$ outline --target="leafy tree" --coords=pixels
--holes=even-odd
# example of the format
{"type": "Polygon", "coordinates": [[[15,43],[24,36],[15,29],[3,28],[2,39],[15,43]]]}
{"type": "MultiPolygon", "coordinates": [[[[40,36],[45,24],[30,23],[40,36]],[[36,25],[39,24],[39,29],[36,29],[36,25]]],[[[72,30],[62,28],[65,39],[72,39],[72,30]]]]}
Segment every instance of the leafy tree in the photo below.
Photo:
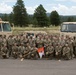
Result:
{"type": "Polygon", "coordinates": [[[28,14],[27,14],[25,6],[23,1],[21,0],[17,0],[17,2],[13,8],[13,13],[14,19],[14,23],[18,26],[22,27],[23,26],[27,26],[28,24],[28,14]]]}
{"type": "Polygon", "coordinates": [[[34,27],[37,27],[38,26],[38,22],[36,18],[35,19],[34,17],[33,22],[34,27]]]}
{"type": "Polygon", "coordinates": [[[58,13],[56,12],[58,11],[52,11],[50,15],[50,20],[51,24],[56,26],[60,24],[60,17],[58,13]]]}
{"type": "Polygon", "coordinates": [[[14,22],[13,18],[13,14],[12,11],[9,15],[9,22],[12,24],[14,22]]]}
{"type": "Polygon", "coordinates": [[[28,15],[29,24],[33,24],[33,15],[28,15]]]}
{"type": "Polygon", "coordinates": [[[8,21],[9,17],[8,14],[5,13],[3,16],[3,19],[1,20],[8,21]]]}
{"type": "Polygon", "coordinates": [[[67,22],[73,22],[74,20],[74,18],[72,17],[68,17],[67,22]]]}
{"type": "Polygon", "coordinates": [[[47,26],[48,26],[48,19],[46,13],[46,11],[42,5],[41,4],[35,9],[34,16],[35,20],[37,20],[38,24],[38,26],[42,27],[47,26]]]}

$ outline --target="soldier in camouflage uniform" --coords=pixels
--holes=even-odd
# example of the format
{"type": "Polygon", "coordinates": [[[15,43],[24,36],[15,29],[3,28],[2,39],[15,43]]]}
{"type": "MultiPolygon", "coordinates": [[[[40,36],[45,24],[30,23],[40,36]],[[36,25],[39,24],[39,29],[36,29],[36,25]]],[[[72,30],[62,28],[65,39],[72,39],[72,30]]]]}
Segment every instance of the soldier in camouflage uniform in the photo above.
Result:
{"type": "Polygon", "coordinates": [[[18,47],[16,43],[14,43],[14,45],[12,47],[12,57],[16,59],[18,58],[18,47]]]}
{"type": "Polygon", "coordinates": [[[74,37],[73,42],[73,52],[75,58],[76,56],[76,37],[74,37]]]}
{"type": "Polygon", "coordinates": [[[46,53],[45,54],[47,58],[52,59],[54,56],[54,48],[50,42],[46,49],[46,53]]]}
{"type": "Polygon", "coordinates": [[[27,44],[24,51],[23,57],[26,59],[30,59],[30,55],[31,47],[28,42],[27,44]]]}
{"type": "Polygon", "coordinates": [[[23,43],[21,43],[21,44],[18,48],[19,56],[18,54],[19,58],[24,58],[25,51],[25,47],[23,43]]]}
{"type": "Polygon", "coordinates": [[[23,42],[25,47],[28,45],[26,44],[30,42],[29,41],[28,37],[25,36],[24,41],[25,42],[23,42]]]}
{"type": "Polygon", "coordinates": [[[31,47],[35,44],[35,40],[34,40],[32,35],[30,35],[28,41],[28,42],[31,47]]]}
{"type": "Polygon", "coordinates": [[[9,58],[11,55],[12,51],[12,47],[14,43],[14,40],[12,36],[9,36],[7,40],[7,45],[9,52],[9,58]]]}
{"type": "Polygon", "coordinates": [[[65,44],[64,48],[63,46],[63,52],[62,50],[63,54],[63,58],[67,60],[70,60],[71,58],[70,48],[68,44],[65,44]]]}
{"type": "Polygon", "coordinates": [[[20,43],[20,37],[21,36],[18,35],[14,36],[14,43],[16,43],[19,47],[20,43]]]}
{"type": "Polygon", "coordinates": [[[61,57],[62,47],[60,44],[60,43],[58,43],[55,48],[55,55],[58,60],[62,58],[61,57]]]}
{"type": "Polygon", "coordinates": [[[38,58],[36,45],[34,44],[31,49],[30,52],[30,59],[37,59],[38,58]]]}
{"type": "Polygon", "coordinates": [[[2,58],[5,58],[3,59],[10,57],[8,56],[8,52],[7,45],[5,44],[3,44],[1,48],[1,52],[2,58]]]}
{"type": "Polygon", "coordinates": [[[43,41],[44,47],[45,58],[47,55],[46,54],[47,50],[49,47],[49,45],[50,47],[52,43],[49,37],[47,36],[46,35],[43,41]]]}
{"type": "Polygon", "coordinates": [[[70,51],[71,55],[71,59],[73,59],[74,56],[73,51],[73,40],[71,36],[68,41],[69,41],[68,44],[71,50],[70,51]]]}
{"type": "Polygon", "coordinates": [[[7,40],[5,36],[2,38],[3,43],[1,44],[6,44],[7,46],[7,40]]]}
{"type": "Polygon", "coordinates": [[[0,59],[2,57],[1,48],[3,46],[0,46],[0,59]]]}
{"type": "Polygon", "coordinates": [[[43,40],[41,38],[37,38],[36,41],[37,48],[39,48],[43,47],[43,40]]]}
{"type": "Polygon", "coordinates": [[[3,42],[2,36],[0,36],[0,48],[2,46],[3,42]]]}

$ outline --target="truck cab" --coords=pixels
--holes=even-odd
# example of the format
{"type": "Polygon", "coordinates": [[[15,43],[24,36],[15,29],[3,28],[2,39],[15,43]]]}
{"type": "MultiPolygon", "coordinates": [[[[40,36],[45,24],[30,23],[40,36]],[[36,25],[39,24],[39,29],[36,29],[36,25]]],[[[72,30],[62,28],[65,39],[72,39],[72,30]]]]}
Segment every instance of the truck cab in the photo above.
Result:
{"type": "Polygon", "coordinates": [[[60,27],[60,35],[64,35],[64,36],[68,35],[68,36],[72,37],[76,36],[76,22],[63,22],[60,27]]]}
{"type": "Polygon", "coordinates": [[[9,22],[5,21],[2,21],[0,18],[0,35],[6,35],[8,38],[8,36],[13,34],[12,33],[11,27],[9,22]]]}

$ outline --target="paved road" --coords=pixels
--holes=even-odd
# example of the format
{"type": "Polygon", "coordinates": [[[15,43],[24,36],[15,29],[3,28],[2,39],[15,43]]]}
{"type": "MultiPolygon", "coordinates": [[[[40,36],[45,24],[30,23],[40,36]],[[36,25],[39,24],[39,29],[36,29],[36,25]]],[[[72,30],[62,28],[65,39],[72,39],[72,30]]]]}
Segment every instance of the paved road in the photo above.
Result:
{"type": "Polygon", "coordinates": [[[76,59],[75,59],[68,61],[62,61],[60,62],[56,60],[27,60],[21,61],[18,59],[14,60],[16,59],[0,59],[0,75],[76,75],[76,59]]]}

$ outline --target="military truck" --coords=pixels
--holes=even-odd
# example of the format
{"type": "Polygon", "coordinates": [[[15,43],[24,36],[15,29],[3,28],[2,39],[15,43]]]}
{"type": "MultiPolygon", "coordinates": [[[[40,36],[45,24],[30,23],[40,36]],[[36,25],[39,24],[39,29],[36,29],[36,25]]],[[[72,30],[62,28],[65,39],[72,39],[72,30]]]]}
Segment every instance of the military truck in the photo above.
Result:
{"type": "Polygon", "coordinates": [[[64,22],[61,24],[60,31],[60,35],[65,35],[63,36],[69,35],[71,37],[76,36],[76,22],[64,22]]]}
{"type": "Polygon", "coordinates": [[[6,35],[7,38],[9,35],[12,35],[12,31],[11,28],[10,23],[6,21],[2,21],[1,17],[0,20],[0,36],[5,35],[6,35]]]}

